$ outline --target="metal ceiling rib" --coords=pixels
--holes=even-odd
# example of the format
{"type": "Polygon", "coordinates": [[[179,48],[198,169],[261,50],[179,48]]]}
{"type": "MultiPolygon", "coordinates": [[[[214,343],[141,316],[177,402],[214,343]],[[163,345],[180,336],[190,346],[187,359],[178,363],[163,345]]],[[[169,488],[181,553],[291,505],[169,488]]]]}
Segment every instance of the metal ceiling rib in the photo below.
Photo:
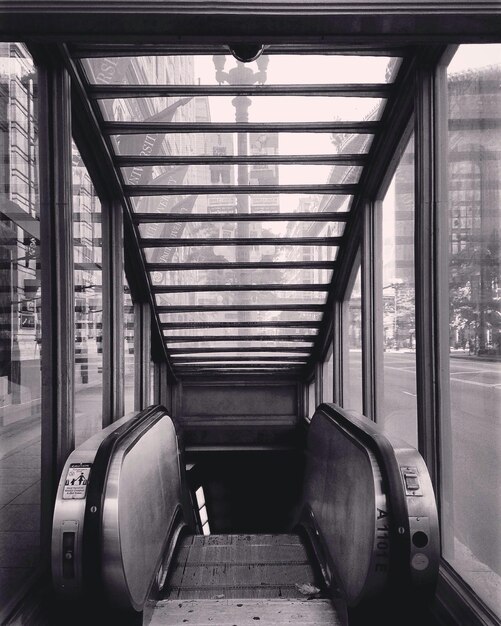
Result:
{"type": "MultiPolygon", "coordinates": [[[[379,72],[363,82],[340,80],[287,80],[265,83],[266,68],[283,54],[291,56],[291,48],[276,46],[251,79],[248,65],[238,64],[232,74],[223,72],[222,47],[212,47],[214,76],[207,75],[207,65],[198,71],[206,75],[196,78],[194,67],[208,50],[173,47],[116,46],[76,46],[73,50],[82,80],[110,152],[132,217],[156,307],[157,318],[174,371],[180,376],[273,373],[299,375],[305,368],[320,333],[329,290],[336,280],[337,252],[343,250],[353,217],[349,209],[360,190],[358,182],[371,159],[370,139],[382,132],[384,106],[394,95],[395,68],[400,59],[385,59],[393,50],[330,50],[337,59],[378,59],[379,72]],[[308,120],[296,110],[287,122],[269,115],[276,97],[288,119],[296,96],[321,107],[323,119],[308,120]],[[249,121],[248,110],[266,103],[257,118],[249,121]],[[221,96],[234,97],[228,110],[221,96]],[[289,135],[297,137],[294,149],[287,144],[289,135]],[[363,98],[369,105],[357,109],[363,98]]],[[[308,63],[308,52],[319,55],[323,50],[306,47],[294,50],[303,65],[308,63]]]]}

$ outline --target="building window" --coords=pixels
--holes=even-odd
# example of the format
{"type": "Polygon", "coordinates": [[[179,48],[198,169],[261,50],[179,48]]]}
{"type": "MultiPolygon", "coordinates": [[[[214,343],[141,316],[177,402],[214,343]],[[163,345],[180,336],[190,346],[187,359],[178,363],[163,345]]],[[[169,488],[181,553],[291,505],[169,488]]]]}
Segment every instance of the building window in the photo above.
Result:
{"type": "Polygon", "coordinates": [[[2,609],[7,610],[6,603],[14,599],[40,562],[41,409],[41,288],[39,244],[40,230],[40,214],[38,180],[38,155],[36,106],[37,75],[32,59],[23,44],[0,42],[0,190],[0,490],[1,523],[0,528],[0,561],[2,609]]]}
{"type": "Polygon", "coordinates": [[[501,211],[500,196],[501,142],[500,112],[501,108],[501,45],[464,45],[459,47],[447,70],[448,102],[448,129],[449,321],[450,417],[443,421],[441,434],[442,530],[443,556],[491,609],[497,614],[501,614],[501,537],[497,523],[501,516],[501,501],[497,493],[501,480],[501,396],[501,327],[500,252],[501,211]]]}
{"type": "Polygon", "coordinates": [[[75,447],[83,442],[102,428],[103,387],[102,298],[102,247],[101,224],[101,205],[87,170],[74,142],[72,146],[73,216],[74,251],[75,313],[75,447]]]}
{"type": "Polygon", "coordinates": [[[416,371],[415,329],[414,226],[414,140],[412,136],[403,154],[382,203],[382,235],[383,243],[382,258],[383,302],[384,392],[382,409],[378,413],[378,420],[390,433],[403,439],[416,447],[418,441],[417,426],[416,371]]]}
{"type": "Polygon", "coordinates": [[[343,307],[343,408],[363,413],[362,349],[362,328],[361,305],[361,270],[359,266],[350,296],[343,307]]]}

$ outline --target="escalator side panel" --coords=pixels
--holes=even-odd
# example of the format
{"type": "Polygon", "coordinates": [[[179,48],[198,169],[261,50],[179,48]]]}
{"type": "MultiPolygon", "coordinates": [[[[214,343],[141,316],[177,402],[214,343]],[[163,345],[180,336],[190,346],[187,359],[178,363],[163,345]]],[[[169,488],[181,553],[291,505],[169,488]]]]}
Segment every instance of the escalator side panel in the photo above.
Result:
{"type": "Polygon", "coordinates": [[[171,420],[167,418],[154,422],[139,440],[132,443],[128,440],[123,441],[118,448],[110,465],[103,510],[103,579],[110,594],[110,600],[114,606],[125,608],[131,605],[139,611],[145,602],[152,579],[159,566],[166,542],[177,518],[180,514],[182,496],[178,446],[175,428],[171,420]]]}
{"type": "Polygon", "coordinates": [[[387,507],[378,465],[371,452],[338,429],[333,427],[323,415],[317,415],[311,423],[308,438],[308,454],[305,480],[304,501],[326,552],[332,557],[336,579],[341,581],[348,603],[353,605],[380,592],[387,582],[389,552],[387,507]]]}
{"type": "MultiPolygon", "coordinates": [[[[83,468],[90,467],[87,483],[93,479],[92,468],[99,446],[112,433],[123,426],[130,419],[130,415],[126,415],[84,442],[79,448],[71,453],[63,469],[58,488],[54,510],[51,553],[52,557],[52,577],[55,588],[60,592],[71,597],[76,597],[82,594],[84,585],[83,580],[83,537],[87,490],[85,485],[80,485],[80,493],[69,493],[67,482],[71,484],[70,468],[76,469],[79,465],[83,468]],[[67,549],[72,542],[72,550],[67,549]]],[[[78,473],[74,477],[78,479],[78,473]]]]}
{"type": "Polygon", "coordinates": [[[440,539],[438,515],[432,482],[426,465],[420,454],[406,442],[388,437],[393,446],[400,473],[409,523],[410,541],[410,550],[409,557],[411,583],[414,589],[419,591],[421,595],[430,597],[435,589],[438,575],[440,556],[440,539]]]}

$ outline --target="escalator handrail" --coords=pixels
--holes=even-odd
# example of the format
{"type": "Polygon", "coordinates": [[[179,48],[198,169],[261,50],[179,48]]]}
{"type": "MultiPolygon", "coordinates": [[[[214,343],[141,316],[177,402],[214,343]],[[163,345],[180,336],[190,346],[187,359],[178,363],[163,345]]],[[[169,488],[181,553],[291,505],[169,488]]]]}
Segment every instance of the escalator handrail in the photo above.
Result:
{"type": "Polygon", "coordinates": [[[390,566],[389,570],[390,584],[393,591],[405,593],[409,588],[411,579],[409,558],[411,542],[409,519],[399,466],[393,446],[389,440],[381,431],[378,425],[362,415],[353,415],[335,404],[329,403],[323,403],[314,411],[321,414],[335,425],[339,425],[361,443],[365,445],[375,456],[380,466],[383,480],[389,496],[388,501],[390,518],[393,522],[390,526],[390,566]]]}
{"type": "Polygon", "coordinates": [[[167,409],[161,405],[153,405],[138,413],[121,426],[109,434],[100,444],[96,452],[87,490],[82,539],[82,566],[84,583],[93,597],[98,598],[104,601],[103,594],[104,586],[102,580],[102,572],[101,533],[102,527],[101,523],[109,468],[115,451],[121,443],[135,431],[139,433],[144,425],[157,415],[160,417],[168,414],[167,409]]]}

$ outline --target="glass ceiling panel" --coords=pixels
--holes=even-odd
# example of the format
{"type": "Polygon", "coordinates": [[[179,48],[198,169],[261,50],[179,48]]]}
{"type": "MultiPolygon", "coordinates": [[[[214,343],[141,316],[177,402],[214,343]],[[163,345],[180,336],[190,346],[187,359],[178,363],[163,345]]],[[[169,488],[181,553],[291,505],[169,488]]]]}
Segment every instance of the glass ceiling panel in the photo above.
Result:
{"type": "Polygon", "coordinates": [[[130,198],[134,211],[138,213],[181,213],[192,214],[195,220],[197,213],[233,213],[238,214],[240,207],[245,206],[250,214],[268,213],[317,212],[349,212],[352,196],[348,195],[306,194],[212,194],[208,195],[200,194],[196,195],[134,196],[130,198]]]}
{"type": "Polygon", "coordinates": [[[287,374],[290,372],[296,372],[301,369],[304,365],[296,365],[292,363],[287,365],[255,365],[249,366],[244,364],[238,365],[214,365],[212,366],[208,364],[200,365],[194,365],[184,368],[183,372],[197,374],[258,374],[279,373],[287,374]]]}
{"type": "Polygon", "coordinates": [[[296,328],[292,327],[288,328],[250,327],[251,328],[241,327],[227,327],[223,328],[202,328],[180,329],[163,329],[165,339],[172,338],[174,341],[176,337],[183,336],[198,338],[203,338],[206,336],[215,336],[224,338],[229,335],[236,335],[240,337],[255,336],[260,336],[264,335],[272,339],[279,336],[286,336],[293,335],[314,337],[317,333],[317,329],[303,328],[296,328]]]}
{"type": "MultiPolygon", "coordinates": [[[[116,154],[122,156],[138,156],[145,147],[152,151],[147,154],[174,156],[230,156],[238,154],[239,139],[242,133],[142,133],[127,135],[112,135],[111,138],[116,154]]],[[[322,154],[326,155],[345,154],[354,154],[361,155],[368,152],[373,138],[372,134],[338,133],[246,133],[248,155],[278,155],[282,156],[322,154]]]]}
{"type": "Polygon", "coordinates": [[[199,312],[191,312],[161,313],[159,316],[160,322],[170,322],[168,323],[185,322],[201,323],[208,322],[236,322],[243,319],[250,322],[265,322],[282,321],[286,322],[303,321],[320,321],[322,317],[322,313],[313,311],[221,311],[199,312]]]}
{"type": "Polygon", "coordinates": [[[182,373],[295,373],[309,358],[323,315],[322,310],[307,310],[308,305],[325,305],[339,248],[322,239],[343,236],[354,196],[346,194],[245,193],[248,184],[256,191],[281,184],[286,192],[294,185],[304,185],[308,191],[326,183],[348,186],[340,191],[356,191],[380,119],[401,61],[397,58],[328,54],[264,55],[251,65],[237,62],[231,55],[172,55],[82,59],[85,75],[92,86],[90,95],[100,107],[115,153],[115,167],[120,171],[136,220],[137,230],[153,288],[157,306],[164,307],[159,317],[166,346],[185,356],[173,360],[182,373]],[[248,123],[269,132],[229,132],[227,125],[248,123]],[[304,125],[324,122],[324,126],[305,126],[310,132],[270,132],[274,124],[290,123],[289,129],[304,131],[304,125]],[[205,186],[205,194],[186,194],[187,186],[205,186]],[[237,186],[243,193],[218,193],[226,186],[237,186]],[[185,193],[170,196],[161,186],[185,193]],[[194,307],[198,309],[168,311],[171,307],[194,307]],[[183,130],[205,129],[213,132],[179,132],[183,130]],[[122,131],[121,122],[135,125],[122,131]],[[276,267],[293,263],[300,267],[276,267]],[[336,132],[316,132],[331,128],[336,132]],[[277,322],[286,326],[266,326],[277,322]]]}
{"type": "MultiPolygon", "coordinates": [[[[253,165],[246,167],[246,178],[249,184],[261,186],[282,184],[287,185],[298,184],[311,185],[333,183],[349,184],[358,182],[362,170],[360,166],[325,165],[313,164],[305,165],[301,164],[273,165],[267,164],[263,166],[253,165]]],[[[155,166],[141,167],[140,180],[140,185],[162,186],[177,185],[236,185],[243,165],[190,165],[182,167],[175,167],[155,166]]],[[[137,184],[138,172],[136,167],[120,168],[126,184],[137,184]]]]}
{"type": "Polygon", "coordinates": [[[336,222],[332,223],[324,221],[279,221],[261,222],[257,221],[233,222],[194,222],[182,224],[147,223],[139,225],[140,236],[146,239],[159,236],[155,233],[162,233],[162,237],[213,239],[225,238],[277,238],[300,237],[320,238],[342,236],[344,228],[344,223],[336,222]]]}
{"type": "Polygon", "coordinates": [[[107,99],[98,101],[105,121],[136,122],[201,122],[224,123],[237,121],[255,123],[298,122],[319,122],[342,121],[355,122],[367,120],[379,120],[386,101],[382,98],[322,96],[273,96],[236,96],[202,96],[207,102],[206,115],[201,114],[200,108],[196,106],[194,98],[163,98],[152,97],[107,99]]]}
{"type": "Polygon", "coordinates": [[[293,367],[295,365],[303,365],[308,361],[305,359],[299,359],[292,361],[276,359],[277,360],[263,361],[258,359],[242,361],[243,360],[233,360],[229,359],[224,361],[212,361],[203,359],[205,360],[194,360],[178,362],[176,364],[177,367],[203,366],[203,367],[210,366],[216,368],[224,368],[228,366],[241,365],[244,367],[252,367],[257,365],[261,365],[265,367],[272,367],[275,365],[280,365],[293,367]]]}
{"type": "MultiPolygon", "coordinates": [[[[216,76],[216,62],[220,70],[228,73],[238,66],[243,66],[230,55],[217,55],[215,61],[212,55],[174,55],[150,56],[93,58],[83,59],[82,63],[89,82],[96,84],[146,84],[155,85],[159,84],[194,85],[200,84],[213,85],[228,79],[236,85],[248,79],[245,75],[233,71],[231,76],[216,76]]],[[[385,56],[325,55],[316,54],[308,55],[263,55],[256,61],[245,65],[245,67],[264,83],[261,71],[266,70],[266,82],[273,84],[325,84],[327,77],[330,84],[342,84],[387,83],[393,81],[401,59],[385,56]]]]}
{"type": "Polygon", "coordinates": [[[270,340],[258,341],[254,339],[244,340],[226,340],[222,339],[212,340],[209,342],[196,340],[184,342],[176,342],[175,339],[171,341],[166,341],[167,349],[192,348],[206,348],[209,346],[219,348],[230,348],[235,349],[240,348],[244,349],[249,348],[258,348],[262,349],[271,348],[279,348],[283,349],[290,348],[311,348],[313,345],[313,341],[309,342],[300,341],[274,340],[270,338],[270,340]]]}
{"type": "MultiPolygon", "coordinates": [[[[144,250],[147,263],[187,263],[192,264],[246,262],[284,262],[291,263],[304,261],[305,262],[334,262],[337,252],[337,247],[331,246],[288,246],[284,244],[278,245],[233,245],[197,246],[147,248],[144,250]]],[[[272,272],[287,272],[287,270],[270,270],[270,282],[278,280],[284,283],[286,274],[276,274],[274,279],[272,272]]]]}
{"type": "Polygon", "coordinates": [[[303,352],[281,351],[274,351],[268,350],[247,352],[243,347],[240,351],[234,350],[235,351],[207,352],[202,351],[189,353],[189,352],[171,355],[174,361],[181,362],[180,359],[197,358],[205,359],[206,358],[226,358],[230,359],[235,357],[244,356],[259,358],[290,358],[307,359],[310,354],[307,349],[303,352]]]}
{"type": "Polygon", "coordinates": [[[327,296],[327,291],[278,291],[274,290],[258,291],[231,291],[231,285],[228,291],[206,292],[198,292],[159,294],[155,295],[157,305],[164,306],[201,305],[237,305],[260,304],[264,305],[297,304],[324,304],[327,296]]]}
{"type": "Polygon", "coordinates": [[[230,290],[231,285],[264,285],[269,284],[276,280],[283,282],[285,277],[287,282],[292,282],[296,284],[329,284],[332,277],[333,270],[323,269],[299,269],[295,268],[291,270],[247,269],[203,270],[177,270],[165,272],[155,271],[151,273],[151,279],[154,286],[163,285],[198,285],[196,286],[226,284],[230,290]]]}

